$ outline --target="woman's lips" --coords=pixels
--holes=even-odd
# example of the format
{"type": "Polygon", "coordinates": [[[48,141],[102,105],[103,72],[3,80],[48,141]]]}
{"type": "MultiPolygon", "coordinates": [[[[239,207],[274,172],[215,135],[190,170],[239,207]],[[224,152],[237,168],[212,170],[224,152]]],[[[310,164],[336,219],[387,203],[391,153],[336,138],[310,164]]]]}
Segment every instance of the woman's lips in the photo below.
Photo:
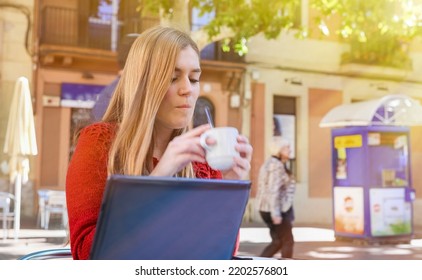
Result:
{"type": "Polygon", "coordinates": [[[188,104],[183,104],[185,105],[176,106],[176,108],[186,109],[190,109],[192,107],[188,104]]]}

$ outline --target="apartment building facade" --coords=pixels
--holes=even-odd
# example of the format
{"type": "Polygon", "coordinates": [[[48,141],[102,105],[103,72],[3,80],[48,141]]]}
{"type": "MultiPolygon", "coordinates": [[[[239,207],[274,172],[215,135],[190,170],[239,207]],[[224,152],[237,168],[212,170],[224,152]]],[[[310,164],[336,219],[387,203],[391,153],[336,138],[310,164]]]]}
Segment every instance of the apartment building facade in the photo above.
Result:
{"type": "MultiPolygon", "coordinates": [[[[274,115],[281,116],[288,121],[295,152],[291,164],[298,182],[295,202],[297,222],[331,224],[333,216],[330,129],[318,127],[322,117],[331,109],[342,104],[377,98],[396,93],[405,94],[417,100],[422,100],[422,53],[417,41],[412,47],[411,54],[413,69],[408,71],[354,64],[344,65],[339,58],[348,47],[333,36],[323,39],[318,38],[296,39],[291,33],[282,33],[277,40],[266,40],[261,34],[250,39],[248,54],[244,57],[223,53],[217,43],[209,46],[202,51],[201,101],[213,107],[216,126],[234,126],[249,137],[254,148],[250,178],[254,182],[246,219],[259,220],[254,207],[254,200],[259,166],[269,154],[268,149],[272,136],[274,115]]],[[[130,33],[139,33],[158,22],[158,18],[140,18],[136,10],[136,1],[122,1],[117,14],[109,14],[113,7],[99,6],[103,1],[67,0],[36,0],[23,3],[33,9],[33,27],[34,55],[27,57],[26,75],[30,76],[32,83],[39,155],[34,158],[34,168],[31,174],[34,194],[39,188],[64,189],[67,165],[71,155],[73,131],[89,117],[91,102],[98,90],[112,81],[117,76],[116,48],[123,35],[130,33]],[[86,96],[78,98],[76,91],[81,88],[87,92],[86,96]]],[[[416,170],[422,160],[422,148],[419,144],[422,132],[418,126],[411,130],[411,169],[416,170]]],[[[422,202],[420,196],[422,189],[422,176],[413,171],[413,181],[417,196],[414,202],[415,212],[422,211],[422,202]]],[[[307,1],[302,1],[301,19],[305,24],[309,19],[310,9],[307,1]]],[[[414,216],[415,224],[422,224],[421,218],[414,216]]]]}

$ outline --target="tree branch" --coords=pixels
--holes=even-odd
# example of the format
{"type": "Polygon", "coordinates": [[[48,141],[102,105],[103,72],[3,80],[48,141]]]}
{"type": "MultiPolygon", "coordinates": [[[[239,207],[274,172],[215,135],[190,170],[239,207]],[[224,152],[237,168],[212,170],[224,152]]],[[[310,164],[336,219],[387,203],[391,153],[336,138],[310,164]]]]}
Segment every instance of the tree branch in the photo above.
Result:
{"type": "Polygon", "coordinates": [[[196,31],[192,31],[191,34],[192,39],[197,43],[199,50],[201,50],[207,46],[208,44],[219,41],[223,39],[232,37],[235,35],[234,34],[233,30],[227,27],[221,27],[220,31],[222,31],[220,33],[212,38],[211,37],[210,39],[208,34],[204,28],[202,28],[196,31]]]}

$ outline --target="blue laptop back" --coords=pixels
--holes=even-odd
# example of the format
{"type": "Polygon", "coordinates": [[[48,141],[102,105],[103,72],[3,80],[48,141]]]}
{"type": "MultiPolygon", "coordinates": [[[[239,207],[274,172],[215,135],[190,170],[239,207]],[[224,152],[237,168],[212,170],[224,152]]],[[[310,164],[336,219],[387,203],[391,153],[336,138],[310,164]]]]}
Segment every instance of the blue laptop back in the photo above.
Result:
{"type": "Polygon", "coordinates": [[[231,259],[237,237],[248,199],[251,185],[250,181],[236,180],[195,179],[163,177],[112,175],[108,179],[91,252],[91,259],[160,260],[196,260],[211,259],[222,260],[231,259]]]}

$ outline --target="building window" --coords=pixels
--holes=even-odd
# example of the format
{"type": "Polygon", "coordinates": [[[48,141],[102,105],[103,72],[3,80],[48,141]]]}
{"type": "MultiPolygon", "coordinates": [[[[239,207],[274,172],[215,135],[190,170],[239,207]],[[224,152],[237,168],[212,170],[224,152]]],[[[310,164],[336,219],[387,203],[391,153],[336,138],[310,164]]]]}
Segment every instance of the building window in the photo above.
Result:
{"type": "Polygon", "coordinates": [[[111,24],[113,13],[113,5],[115,1],[116,5],[118,11],[115,12],[121,13],[120,12],[120,8],[123,4],[121,0],[93,0],[89,1],[89,21],[94,22],[106,24],[111,24]]]}
{"type": "Polygon", "coordinates": [[[278,96],[274,96],[273,101],[273,137],[280,137],[284,138],[289,141],[291,149],[290,161],[288,163],[289,168],[293,173],[296,177],[296,130],[296,97],[278,96]]]}

